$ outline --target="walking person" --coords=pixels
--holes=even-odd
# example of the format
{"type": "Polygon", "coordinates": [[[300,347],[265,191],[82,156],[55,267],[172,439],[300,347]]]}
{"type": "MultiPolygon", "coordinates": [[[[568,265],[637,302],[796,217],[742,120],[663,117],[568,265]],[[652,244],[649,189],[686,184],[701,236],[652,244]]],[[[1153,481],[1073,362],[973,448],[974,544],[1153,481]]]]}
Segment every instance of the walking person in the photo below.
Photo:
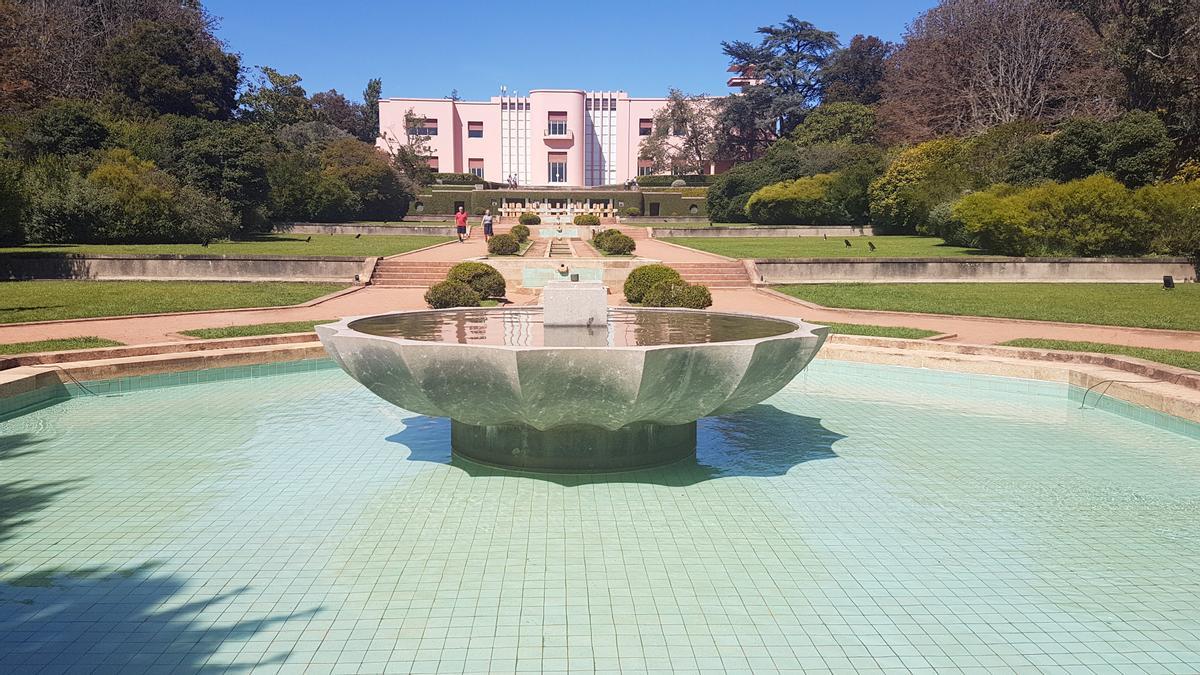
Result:
{"type": "Polygon", "coordinates": [[[455,215],[455,219],[458,238],[460,243],[463,243],[467,235],[467,225],[468,217],[463,207],[459,206],[455,215]]]}
{"type": "Polygon", "coordinates": [[[488,208],[482,217],[482,223],[485,242],[490,240],[493,235],[493,217],[488,208]]]}

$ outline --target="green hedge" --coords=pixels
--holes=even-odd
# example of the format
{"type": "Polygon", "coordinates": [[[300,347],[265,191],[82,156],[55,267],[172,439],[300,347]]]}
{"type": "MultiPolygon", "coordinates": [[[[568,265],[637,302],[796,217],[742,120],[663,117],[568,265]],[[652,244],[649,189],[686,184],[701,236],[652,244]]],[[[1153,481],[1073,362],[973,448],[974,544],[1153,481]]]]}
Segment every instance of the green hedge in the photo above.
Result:
{"type": "Polygon", "coordinates": [[[488,253],[494,255],[514,255],[519,251],[520,247],[517,238],[510,234],[499,234],[490,238],[488,245],[488,253]]]}
{"type": "Polygon", "coordinates": [[[433,173],[431,179],[434,184],[451,185],[472,185],[485,183],[484,179],[469,173],[433,173]]]}
{"type": "Polygon", "coordinates": [[[425,300],[433,309],[440,309],[456,307],[480,307],[481,299],[480,295],[467,284],[454,280],[446,280],[431,286],[424,295],[425,300]]]}
{"type": "Polygon", "coordinates": [[[658,282],[649,289],[643,299],[643,305],[651,307],[676,307],[696,309],[704,309],[712,305],[712,298],[709,289],[705,286],[667,280],[658,282]]]}
{"type": "Polygon", "coordinates": [[[493,267],[484,263],[467,261],[460,263],[451,268],[447,276],[448,280],[459,281],[468,285],[483,298],[500,298],[505,296],[506,284],[502,275],[493,267]]]}
{"type": "Polygon", "coordinates": [[[640,176],[636,179],[639,186],[644,187],[670,187],[675,180],[683,180],[686,186],[699,187],[711,185],[716,180],[717,175],[658,175],[640,176]]]}
{"type": "Polygon", "coordinates": [[[627,301],[633,303],[642,303],[646,294],[654,285],[663,282],[684,283],[681,275],[671,267],[659,264],[653,264],[639,267],[631,271],[624,284],[623,291],[627,301]]]}
{"type": "Polygon", "coordinates": [[[767,225],[787,225],[794,224],[817,225],[833,225],[848,224],[850,219],[843,209],[831,199],[830,188],[838,178],[835,174],[819,174],[815,176],[772,184],[758,190],[747,200],[746,213],[752,222],[767,225]]]}

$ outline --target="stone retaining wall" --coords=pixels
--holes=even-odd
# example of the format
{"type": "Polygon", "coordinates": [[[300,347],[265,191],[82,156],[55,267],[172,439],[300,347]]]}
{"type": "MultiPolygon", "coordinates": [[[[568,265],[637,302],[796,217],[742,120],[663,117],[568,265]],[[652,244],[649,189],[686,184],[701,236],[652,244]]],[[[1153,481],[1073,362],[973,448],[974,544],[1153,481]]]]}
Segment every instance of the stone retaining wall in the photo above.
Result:
{"type": "Polygon", "coordinates": [[[629,272],[642,265],[658,263],[660,261],[644,258],[523,258],[491,257],[478,259],[496,268],[504,277],[509,288],[519,287],[533,289],[541,288],[547,280],[563,278],[558,272],[560,264],[566,264],[570,273],[578,273],[581,281],[600,281],[608,285],[610,292],[619,293],[629,272]]]}
{"type": "Polygon", "coordinates": [[[1162,283],[1163,275],[1172,275],[1177,282],[1196,281],[1196,269],[1186,258],[1156,258],[1134,259],[1112,258],[1025,258],[948,257],[944,258],[804,259],[755,260],[753,276],[756,283],[768,284],[857,282],[1113,282],[1162,283]]]}
{"type": "Polygon", "coordinates": [[[290,223],[276,225],[273,231],[285,233],[308,234],[355,234],[378,235],[413,235],[436,236],[455,236],[455,228],[449,225],[445,226],[385,225],[348,223],[336,224],[306,223],[290,223]]]}
{"type": "MultiPolygon", "coordinates": [[[[653,227],[652,237],[656,238],[685,237],[742,238],[816,236],[824,235],[839,238],[851,236],[874,236],[874,230],[869,226],[758,226],[738,227],[716,226],[700,228],[672,228],[668,225],[661,227],[653,227]]],[[[635,222],[640,222],[644,219],[634,219],[635,222]]]]}
{"type": "Polygon", "coordinates": [[[356,274],[363,280],[369,279],[375,258],[329,256],[318,257],[225,255],[69,255],[34,255],[0,256],[0,280],[62,279],[127,280],[259,281],[353,282],[356,274]]]}

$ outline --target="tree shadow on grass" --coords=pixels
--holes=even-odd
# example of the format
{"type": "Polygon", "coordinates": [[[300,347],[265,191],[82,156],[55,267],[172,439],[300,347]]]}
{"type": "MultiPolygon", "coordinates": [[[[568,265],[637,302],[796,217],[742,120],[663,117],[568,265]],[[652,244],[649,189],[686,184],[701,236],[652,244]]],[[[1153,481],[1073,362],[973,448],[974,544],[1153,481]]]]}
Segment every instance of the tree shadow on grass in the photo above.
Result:
{"type": "MultiPolygon", "coordinates": [[[[39,522],[38,514],[87,479],[83,477],[49,482],[20,479],[0,482],[0,673],[101,671],[194,672],[241,671],[285,661],[291,653],[285,645],[244,656],[233,651],[254,636],[294,619],[303,624],[321,608],[259,616],[245,610],[241,597],[253,589],[245,586],[212,594],[202,592],[186,578],[154,572],[159,565],[153,562],[123,568],[50,566],[38,568],[19,567],[21,555],[66,554],[69,543],[46,542],[51,523],[39,522]],[[29,534],[29,541],[2,548],[20,534],[29,534]]],[[[4,462],[41,453],[41,441],[30,434],[12,434],[0,437],[0,476],[4,470],[4,462]]]]}
{"type": "Polygon", "coordinates": [[[737,476],[766,477],[783,475],[796,466],[811,461],[835,458],[834,443],[845,437],[824,427],[819,419],[788,413],[772,406],[760,404],[738,413],[699,420],[696,457],[655,468],[623,472],[584,474],[543,473],[509,470],[486,466],[452,455],[450,445],[450,423],[448,419],[422,416],[409,418],[404,429],[386,440],[408,447],[410,460],[451,465],[475,477],[502,476],[523,476],[571,487],[597,483],[643,483],[681,487],[719,478],[737,476]]]}

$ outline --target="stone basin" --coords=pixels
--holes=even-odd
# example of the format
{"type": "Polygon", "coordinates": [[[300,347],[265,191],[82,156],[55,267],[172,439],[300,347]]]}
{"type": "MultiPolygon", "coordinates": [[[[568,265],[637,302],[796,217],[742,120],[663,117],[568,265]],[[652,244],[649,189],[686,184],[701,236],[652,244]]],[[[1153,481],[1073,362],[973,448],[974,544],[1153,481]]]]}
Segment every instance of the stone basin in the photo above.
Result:
{"type": "Polygon", "coordinates": [[[790,319],[684,309],[610,308],[604,326],[544,326],[541,308],[459,309],[403,312],[345,319],[315,328],[331,357],[349,374],[381,398],[409,411],[451,419],[452,452],[477,462],[525,470],[578,472],[626,470],[662,464],[695,455],[696,419],[741,410],[772,396],[789,382],[815,357],[829,329],[790,319]]]}

